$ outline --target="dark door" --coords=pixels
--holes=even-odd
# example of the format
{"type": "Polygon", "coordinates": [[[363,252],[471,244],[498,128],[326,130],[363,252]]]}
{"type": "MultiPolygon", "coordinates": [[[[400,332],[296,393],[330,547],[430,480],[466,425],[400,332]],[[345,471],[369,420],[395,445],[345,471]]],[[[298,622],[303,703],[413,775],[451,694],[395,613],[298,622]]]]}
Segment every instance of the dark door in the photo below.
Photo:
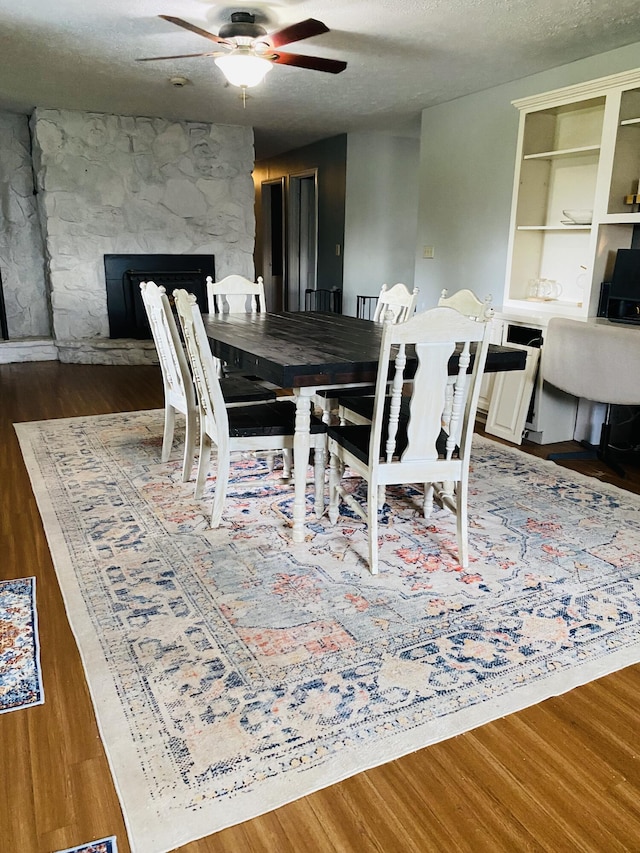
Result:
{"type": "Polygon", "coordinates": [[[262,241],[263,251],[263,260],[262,267],[267,307],[268,311],[283,311],[285,301],[284,285],[285,277],[285,177],[270,181],[264,181],[261,185],[262,217],[263,237],[262,241]]]}
{"type": "Polygon", "coordinates": [[[317,288],[317,240],[318,224],[317,201],[317,171],[313,170],[299,175],[291,175],[289,179],[289,224],[288,267],[286,281],[286,308],[293,311],[305,309],[305,290],[317,288]]]}

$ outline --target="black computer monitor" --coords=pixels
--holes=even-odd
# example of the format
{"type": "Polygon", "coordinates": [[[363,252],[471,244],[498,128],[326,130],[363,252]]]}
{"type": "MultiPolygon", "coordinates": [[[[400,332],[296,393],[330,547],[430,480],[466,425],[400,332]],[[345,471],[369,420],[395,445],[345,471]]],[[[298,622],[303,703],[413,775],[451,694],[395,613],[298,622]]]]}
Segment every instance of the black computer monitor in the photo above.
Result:
{"type": "Polygon", "coordinates": [[[609,292],[609,298],[622,299],[628,299],[640,301],[640,249],[618,249],[609,292]]]}
{"type": "MultiPolygon", "coordinates": [[[[606,294],[606,316],[611,321],[615,322],[640,324],[640,249],[618,249],[611,282],[603,284],[601,294],[601,304],[606,294]]],[[[600,312],[599,306],[598,316],[604,316],[600,312]]]]}

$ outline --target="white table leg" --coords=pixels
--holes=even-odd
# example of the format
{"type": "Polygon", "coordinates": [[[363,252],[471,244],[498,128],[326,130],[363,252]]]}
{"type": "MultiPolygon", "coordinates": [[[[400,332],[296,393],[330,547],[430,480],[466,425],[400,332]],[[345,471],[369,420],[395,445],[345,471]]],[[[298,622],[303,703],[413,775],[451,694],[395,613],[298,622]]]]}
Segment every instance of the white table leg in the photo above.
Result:
{"type": "Polygon", "coordinates": [[[294,542],[304,542],[304,528],[306,513],[306,478],[309,459],[310,445],[310,422],[311,398],[316,390],[312,388],[295,388],[294,392],[296,399],[296,411],[294,445],[294,493],[292,538],[294,542]]]}

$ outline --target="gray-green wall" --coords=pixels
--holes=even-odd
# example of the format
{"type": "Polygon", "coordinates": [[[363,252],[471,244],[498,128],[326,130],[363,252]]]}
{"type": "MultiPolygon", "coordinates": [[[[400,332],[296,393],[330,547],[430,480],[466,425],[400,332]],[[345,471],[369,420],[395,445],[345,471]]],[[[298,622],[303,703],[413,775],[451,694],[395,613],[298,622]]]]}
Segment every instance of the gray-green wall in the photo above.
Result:
{"type": "Polygon", "coordinates": [[[347,152],[343,308],[345,314],[356,315],[356,295],[378,295],[383,282],[392,285],[400,281],[413,288],[418,200],[418,185],[416,179],[419,162],[419,139],[394,136],[386,133],[354,133],[348,135],[347,152]]]}
{"type": "Polygon", "coordinates": [[[414,282],[420,288],[419,309],[433,306],[444,287],[453,290],[468,286],[482,297],[492,293],[495,307],[502,305],[519,114],[512,100],[640,67],[640,44],[636,44],[585,59],[424,110],[422,120],[419,178],[419,204],[414,282]],[[422,259],[423,246],[433,246],[436,254],[432,260],[422,259]]]}

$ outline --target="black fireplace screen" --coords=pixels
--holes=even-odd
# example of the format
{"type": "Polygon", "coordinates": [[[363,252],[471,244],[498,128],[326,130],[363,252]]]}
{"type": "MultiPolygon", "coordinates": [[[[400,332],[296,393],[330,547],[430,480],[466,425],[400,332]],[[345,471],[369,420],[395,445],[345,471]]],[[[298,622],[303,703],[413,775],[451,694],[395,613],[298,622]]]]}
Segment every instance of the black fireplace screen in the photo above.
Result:
{"type": "Polygon", "coordinates": [[[9,340],[7,319],[5,306],[3,289],[1,271],[0,273],[0,339],[5,340],[9,340]]]}
{"type": "Polygon", "coordinates": [[[110,338],[150,339],[151,335],[139,287],[142,281],[152,280],[158,285],[164,286],[169,296],[175,288],[184,288],[195,295],[201,311],[207,312],[206,277],[210,276],[215,281],[214,255],[155,255],[136,254],[132,255],[104,255],[110,338]]]}

